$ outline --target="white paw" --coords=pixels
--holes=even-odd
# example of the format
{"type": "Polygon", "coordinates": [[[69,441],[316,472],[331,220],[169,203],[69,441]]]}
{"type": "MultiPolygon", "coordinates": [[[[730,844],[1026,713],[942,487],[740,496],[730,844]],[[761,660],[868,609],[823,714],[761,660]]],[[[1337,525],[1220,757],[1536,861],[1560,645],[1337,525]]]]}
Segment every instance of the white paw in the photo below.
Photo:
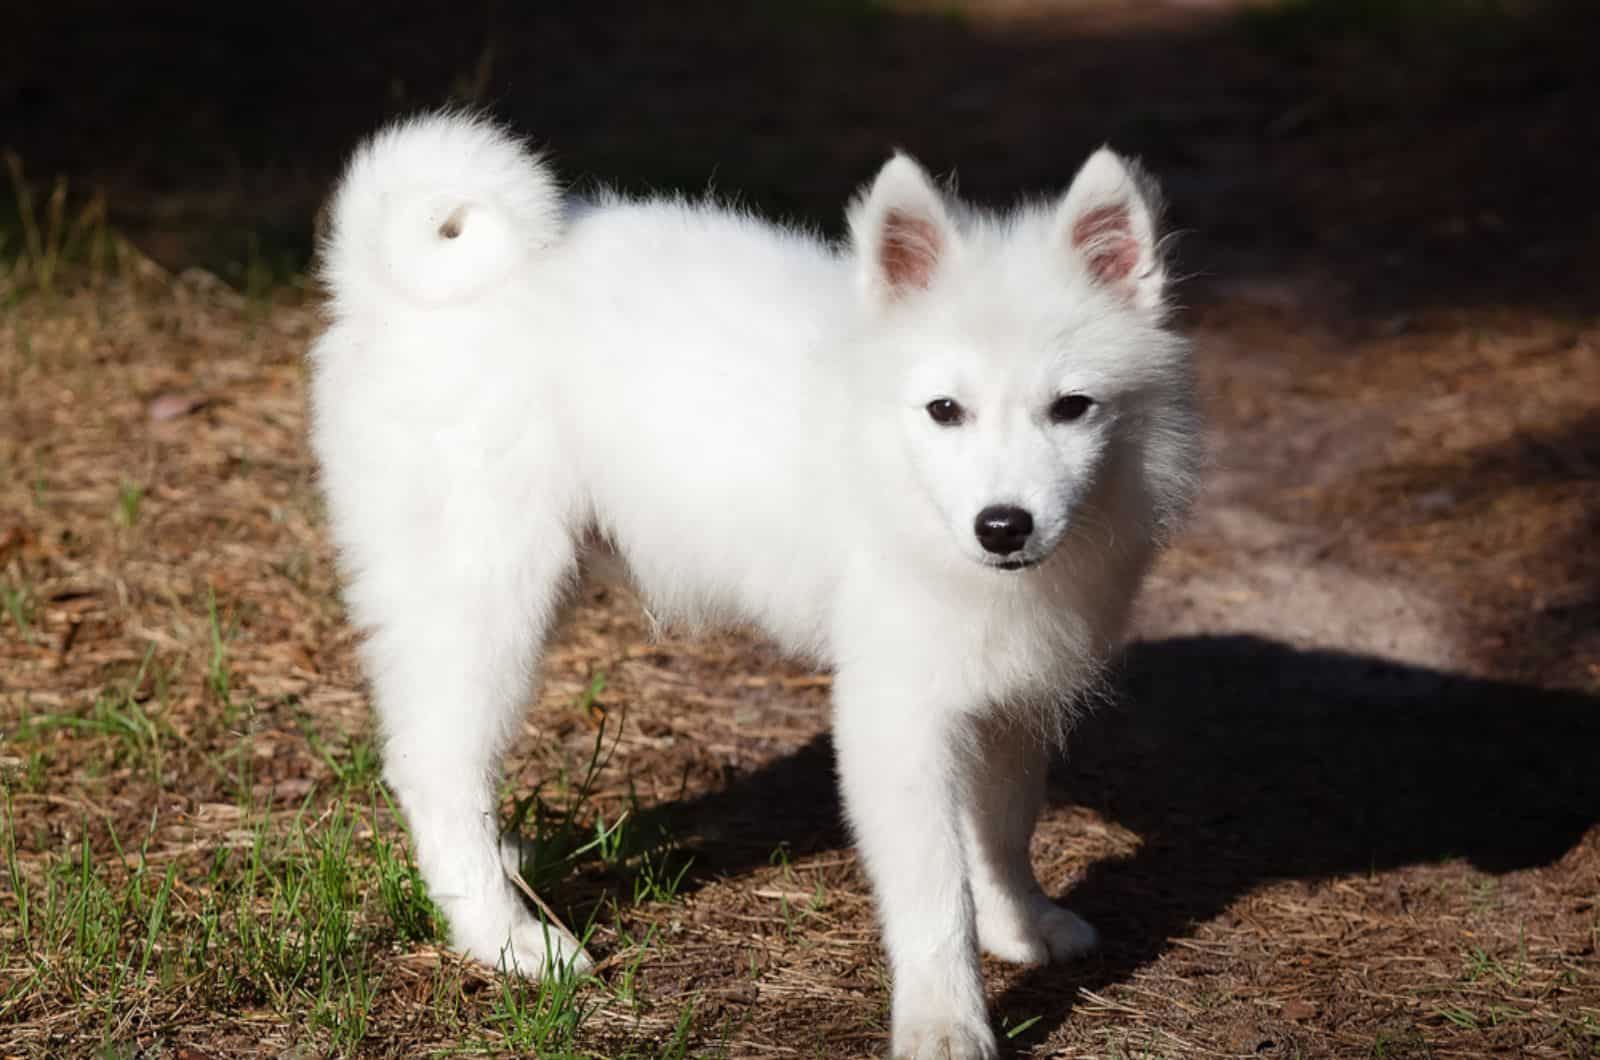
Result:
{"type": "Polygon", "coordinates": [[[478,885],[462,888],[470,897],[436,896],[449,924],[453,948],[480,962],[536,981],[558,973],[586,974],[594,968],[594,961],[575,937],[555,924],[544,922],[531,908],[512,880],[519,877],[515,846],[509,843],[501,845],[499,871],[492,870],[493,878],[478,885]]]}
{"type": "Polygon", "coordinates": [[[1036,965],[1054,961],[1065,961],[1084,955],[1098,944],[1098,933],[1088,922],[1042,895],[1033,895],[1021,911],[1008,910],[1005,914],[980,915],[978,926],[980,944],[983,950],[999,959],[1016,964],[1036,965]]]}
{"type": "Polygon", "coordinates": [[[894,1036],[893,1060],[995,1060],[998,1056],[998,1046],[993,1033],[986,1022],[976,1024],[945,1020],[924,1022],[897,1029],[894,1036]]]}
{"type": "Polygon", "coordinates": [[[586,974],[594,968],[594,961],[577,940],[555,925],[538,922],[530,915],[520,915],[508,931],[482,933],[473,938],[458,931],[456,945],[458,949],[480,962],[532,980],[541,980],[553,974],[586,974]]]}
{"type": "Polygon", "coordinates": [[[595,962],[578,941],[557,926],[526,918],[512,930],[510,946],[505,949],[503,965],[508,970],[529,978],[543,979],[553,970],[562,973],[585,975],[593,969],[595,962]]]}
{"type": "Polygon", "coordinates": [[[595,962],[577,939],[553,923],[546,923],[529,912],[521,896],[515,894],[521,877],[522,841],[517,835],[501,836],[499,847],[500,860],[511,895],[508,900],[513,911],[508,941],[502,931],[497,954],[489,956],[470,951],[479,960],[530,979],[544,979],[553,969],[581,975],[592,970],[595,962]]]}

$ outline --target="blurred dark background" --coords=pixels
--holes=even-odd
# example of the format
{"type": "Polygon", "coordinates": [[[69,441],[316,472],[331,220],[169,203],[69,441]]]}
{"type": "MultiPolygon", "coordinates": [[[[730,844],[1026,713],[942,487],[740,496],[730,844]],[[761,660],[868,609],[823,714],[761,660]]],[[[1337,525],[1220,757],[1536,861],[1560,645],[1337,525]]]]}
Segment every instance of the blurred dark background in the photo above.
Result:
{"type": "Polygon", "coordinates": [[[352,144],[388,118],[452,102],[484,107],[551,149],[567,177],[633,188],[726,189],[763,208],[837,230],[844,200],[894,146],[906,147],[939,172],[958,171],[963,192],[988,203],[1063,186],[1088,150],[1105,141],[1144,158],[1168,188],[1186,267],[1199,274],[1186,298],[1214,297],[1213,277],[1304,275],[1351,305],[1516,300],[1572,307],[1591,294],[1598,222],[1591,206],[1600,152],[1600,64],[1594,60],[1600,4],[1471,0],[1289,0],[1260,6],[1217,0],[986,0],[938,5],[819,0],[754,3],[353,3],[343,0],[246,5],[66,0],[13,5],[0,51],[0,137],[41,190],[65,176],[74,196],[103,192],[115,224],[169,269],[200,263],[236,283],[251,261],[288,276],[306,265],[314,214],[352,144]]]}

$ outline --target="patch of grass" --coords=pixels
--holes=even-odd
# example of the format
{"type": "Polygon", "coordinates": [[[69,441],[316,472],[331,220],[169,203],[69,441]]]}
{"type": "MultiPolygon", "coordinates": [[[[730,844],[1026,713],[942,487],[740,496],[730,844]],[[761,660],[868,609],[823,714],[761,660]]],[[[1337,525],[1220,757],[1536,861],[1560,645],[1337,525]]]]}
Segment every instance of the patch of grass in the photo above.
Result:
{"type": "Polygon", "coordinates": [[[640,854],[633,877],[633,904],[673,902],[677,898],[683,881],[693,862],[692,856],[679,856],[668,835],[663,830],[660,846],[647,849],[640,854]]]}
{"type": "Polygon", "coordinates": [[[1466,892],[1473,911],[1477,913],[1483,913],[1493,909],[1499,898],[1499,882],[1491,877],[1469,879],[1466,883],[1466,892]]]}
{"type": "Polygon", "coordinates": [[[1376,1033],[1370,1054],[1373,1060],[1431,1060],[1433,1053],[1425,1038],[1414,1028],[1383,1028],[1376,1033]]]}
{"type": "MultiPolygon", "coordinates": [[[[17,739],[21,742],[36,741],[42,733],[55,729],[69,729],[89,738],[98,738],[103,750],[95,760],[100,766],[128,768],[146,776],[159,785],[163,776],[164,747],[172,733],[159,711],[153,715],[145,706],[147,676],[152,675],[153,647],[148,649],[135,673],[128,680],[108,683],[82,713],[41,712],[28,716],[18,728],[17,739]]],[[[159,669],[149,697],[164,705],[167,684],[159,669]]]]}
{"type": "Polygon", "coordinates": [[[105,199],[96,192],[69,209],[69,183],[63,176],[55,179],[41,201],[25,172],[23,161],[15,152],[5,151],[4,161],[11,187],[9,210],[0,210],[0,254],[10,262],[0,287],[0,301],[11,305],[26,293],[52,294],[68,265],[86,266],[89,276],[98,279],[119,252],[119,244],[109,229],[105,199]]]}
{"type": "Polygon", "coordinates": [[[579,991],[590,980],[567,972],[549,976],[535,983],[513,976],[504,977],[486,1016],[487,1025],[497,1033],[494,1051],[513,1050],[519,1053],[546,1056],[560,1055],[560,1051],[570,1050],[579,1029],[593,1010],[594,1002],[584,1002],[579,991]]]}
{"type": "Polygon", "coordinates": [[[681,1060],[688,1055],[690,1035],[692,1029],[695,1005],[693,999],[685,1004],[674,1027],[671,1037],[660,1053],[661,1060],[681,1060]]]}
{"type": "Polygon", "coordinates": [[[13,322],[13,339],[18,355],[12,359],[8,373],[8,388],[11,401],[18,401],[23,391],[23,374],[37,369],[37,361],[31,328],[23,314],[15,314],[13,322]]]}
{"type": "MultiPolygon", "coordinates": [[[[373,851],[377,895],[380,906],[399,939],[408,942],[443,942],[443,917],[428,895],[421,874],[407,852],[395,838],[379,834],[374,838],[373,851]]],[[[382,794],[392,815],[398,820],[399,816],[389,799],[386,789],[374,782],[371,787],[382,794]]]]}
{"type": "MultiPolygon", "coordinates": [[[[827,903],[826,890],[820,878],[803,902],[792,901],[790,891],[786,889],[775,896],[779,903],[779,913],[784,925],[783,934],[785,939],[794,939],[805,930],[805,922],[820,913],[827,903]]],[[[769,865],[778,868],[782,882],[796,889],[802,884],[791,863],[787,844],[780,844],[769,856],[769,865]]]]}
{"type": "Polygon", "coordinates": [[[674,900],[692,860],[678,849],[660,812],[643,809],[631,788],[625,806],[612,817],[593,805],[595,785],[614,752],[623,725],[598,706],[598,696],[605,686],[605,674],[597,672],[574,706],[595,724],[595,736],[581,773],[575,778],[561,771],[549,784],[555,794],[547,799],[544,784],[514,802],[501,831],[518,845],[521,875],[539,893],[578,873],[593,870],[631,883],[633,903],[674,900]],[[614,727],[617,735],[607,745],[607,732],[614,727]]]}
{"type": "Polygon", "coordinates": [[[237,719],[238,707],[234,700],[232,671],[229,665],[227,644],[232,635],[231,627],[226,633],[220,616],[214,591],[207,589],[207,616],[210,652],[206,676],[206,687],[222,710],[222,715],[226,724],[231,724],[237,719]]]}
{"type": "Polygon", "coordinates": [[[228,947],[213,956],[232,966],[224,978],[242,998],[260,998],[280,1013],[303,1013],[310,1025],[326,1032],[335,1052],[347,1052],[363,1039],[380,974],[373,936],[386,937],[390,932],[364,912],[375,897],[372,879],[355,857],[355,838],[359,821],[347,798],[341,796],[311,822],[304,806],[286,830],[269,829],[266,817],[257,821],[256,838],[227,890],[234,910],[228,947]]]}
{"type": "Polygon", "coordinates": [[[28,754],[21,775],[21,786],[23,791],[32,793],[42,791],[44,787],[50,763],[49,755],[42,749],[35,749],[28,754]]]}
{"type": "Polygon", "coordinates": [[[117,525],[127,528],[133,527],[137,522],[141,505],[145,494],[145,487],[124,479],[119,488],[118,498],[113,517],[117,525]]]}
{"type": "Polygon", "coordinates": [[[4,617],[8,619],[20,637],[25,640],[31,639],[34,613],[34,599],[30,588],[24,584],[14,584],[9,582],[0,587],[0,601],[4,607],[4,617]]]}
{"type": "MultiPolygon", "coordinates": [[[[51,851],[24,854],[8,789],[0,828],[0,861],[9,885],[0,891],[0,934],[20,973],[0,998],[0,1024],[68,1006],[76,1012],[69,1053],[121,1048],[129,1021],[159,998],[174,1002],[180,995],[218,1011],[269,1011],[312,1036],[318,1052],[345,1055],[359,1050],[372,1029],[372,1012],[384,988],[387,953],[394,944],[434,941],[438,922],[414,865],[399,841],[383,837],[369,848],[360,840],[381,818],[377,786],[341,786],[330,799],[285,813],[262,812],[211,853],[156,861],[152,852],[164,846],[164,823],[154,815],[132,848],[113,824],[84,817],[74,838],[51,851]],[[370,814],[358,810],[357,795],[364,790],[375,797],[370,814]]],[[[550,1026],[527,1040],[548,1041],[582,1020],[558,991],[578,988],[553,984],[539,1009],[550,1026]]]]}
{"type": "MultiPolygon", "coordinates": [[[[611,989],[618,998],[636,1007],[640,1004],[638,989],[638,972],[645,958],[649,954],[657,936],[658,928],[653,924],[648,926],[644,938],[635,938],[624,928],[618,928],[618,942],[621,953],[628,956],[621,963],[621,970],[616,977],[611,989]]],[[[613,915],[619,912],[613,903],[613,915]]]]}
{"type": "MultiPolygon", "coordinates": [[[[442,945],[443,919],[429,898],[379,774],[371,741],[324,736],[303,722],[304,743],[332,775],[292,807],[219,804],[220,820],[191,840],[187,820],[154,812],[142,826],[95,816],[93,795],[70,839],[42,830],[20,843],[9,785],[0,833],[0,940],[17,975],[0,996],[0,1021],[48,1025],[51,1012],[73,1011],[71,1031],[50,1041],[57,1052],[111,1054],[132,1049],[141,1013],[193,1005],[212,1013],[268,1014],[293,1047],[329,1056],[369,1052],[397,990],[393,950],[442,945]]],[[[606,997],[620,997],[639,1009],[639,971],[660,937],[652,925],[634,936],[618,930],[626,962],[615,987],[568,971],[536,983],[497,974],[487,988],[469,987],[459,964],[445,960],[432,977],[429,1019],[456,1028],[457,1049],[494,1055],[595,1056],[581,1048],[582,1030],[606,997]]],[[[637,805],[604,814],[593,805],[594,776],[616,745],[603,724],[590,761],[561,799],[527,811],[547,845],[564,836],[568,855],[545,866],[547,873],[600,869],[632,880],[616,889],[611,908],[620,924],[628,904],[673,899],[687,866],[668,862],[659,830],[633,831],[637,805]]],[[[207,753],[176,738],[164,722],[164,672],[151,651],[128,679],[113,682],[80,713],[41,714],[30,720],[29,736],[65,729],[76,734],[75,752],[98,740],[103,760],[135,768],[159,785],[164,755],[207,753]]],[[[223,619],[213,599],[208,608],[209,656],[198,669],[215,700],[236,702],[223,619]]],[[[694,1056],[692,1004],[645,1056],[694,1056]]],[[[214,757],[253,761],[252,740],[244,735],[214,757]]],[[[109,783],[110,772],[80,775],[89,787],[109,783]]]]}
{"type": "Polygon", "coordinates": [[[339,755],[318,732],[308,716],[297,712],[298,729],[310,748],[332,773],[337,784],[354,787],[365,787],[377,781],[381,773],[381,759],[376,745],[369,738],[360,737],[349,740],[339,755]]]}
{"type": "Polygon", "coordinates": [[[1465,956],[1464,978],[1468,982],[1490,981],[1510,989],[1517,989],[1522,985],[1526,967],[1526,943],[1525,937],[1520,941],[1519,958],[1510,966],[1488,953],[1483,947],[1475,945],[1469,948],[1465,956]]]}
{"type": "Polygon", "coordinates": [[[135,855],[125,851],[115,832],[107,829],[111,858],[91,844],[93,829],[85,818],[78,841],[66,846],[41,874],[22,865],[14,824],[14,805],[7,794],[4,823],[0,823],[0,853],[12,886],[0,920],[10,938],[19,943],[25,960],[19,979],[0,1001],[0,1025],[21,1005],[44,994],[75,1006],[84,1013],[83,1026],[109,1032],[119,1014],[150,978],[170,980],[176,952],[169,944],[177,866],[156,869],[147,859],[148,835],[135,855]],[[125,874],[107,870],[114,865],[132,865],[125,874]]]}
{"type": "Polygon", "coordinates": [[[1600,1016],[1583,1014],[1574,1019],[1570,1019],[1563,1024],[1562,1030],[1565,1038],[1567,1055],[1574,1058],[1589,1058],[1600,1054],[1600,1016]]]}

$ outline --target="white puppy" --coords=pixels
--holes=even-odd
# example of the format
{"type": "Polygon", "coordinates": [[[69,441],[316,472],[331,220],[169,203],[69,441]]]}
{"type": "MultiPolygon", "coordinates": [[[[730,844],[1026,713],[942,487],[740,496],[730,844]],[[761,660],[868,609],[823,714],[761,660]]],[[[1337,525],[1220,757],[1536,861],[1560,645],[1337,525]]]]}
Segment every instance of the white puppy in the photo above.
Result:
{"type": "Polygon", "coordinates": [[[875,891],[893,977],[892,1051],[904,1057],[994,1057],[977,952],[1026,963],[1069,957],[1094,944],[1094,930],[1044,895],[1031,872],[1028,843],[1043,796],[1047,750],[1114,645],[1151,554],[1192,496],[1199,446],[1185,343],[1166,329],[1153,201],[1138,171],[1106,149],[1093,154],[1062,198],[993,217],[952,202],[908,156],[894,156],[851,208],[848,248],[715,206],[668,199],[565,204],[546,165],[491,124],[440,115],[391,127],[360,149],[339,188],[323,253],[332,324],[314,347],[314,435],[355,621],[368,632],[363,655],[386,738],[386,776],[409,819],[421,870],[462,951],[533,974],[588,958],[533,917],[506,878],[497,847],[495,776],[583,542],[592,530],[621,556],[650,612],[669,621],[746,623],[834,672],[835,740],[846,810],[875,891]]]}

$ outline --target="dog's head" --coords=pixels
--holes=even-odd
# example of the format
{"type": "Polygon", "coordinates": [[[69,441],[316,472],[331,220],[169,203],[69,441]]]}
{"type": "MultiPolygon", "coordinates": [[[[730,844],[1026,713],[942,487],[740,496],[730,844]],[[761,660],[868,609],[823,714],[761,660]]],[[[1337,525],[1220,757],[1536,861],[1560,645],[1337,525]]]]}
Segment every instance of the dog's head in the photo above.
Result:
{"type": "Polygon", "coordinates": [[[864,354],[876,398],[892,406],[897,435],[926,502],[937,510],[960,552],[975,562],[1008,571],[1042,564],[1069,535],[1153,534],[1185,505],[1192,488],[1195,449],[1186,348],[1165,326],[1165,272],[1157,240],[1155,191],[1135,166],[1104,148],[1090,157],[1066,192],[1053,202],[1032,204],[1000,217],[969,210],[945,195],[909,156],[894,156],[852,206],[849,220],[868,337],[864,354]]]}

